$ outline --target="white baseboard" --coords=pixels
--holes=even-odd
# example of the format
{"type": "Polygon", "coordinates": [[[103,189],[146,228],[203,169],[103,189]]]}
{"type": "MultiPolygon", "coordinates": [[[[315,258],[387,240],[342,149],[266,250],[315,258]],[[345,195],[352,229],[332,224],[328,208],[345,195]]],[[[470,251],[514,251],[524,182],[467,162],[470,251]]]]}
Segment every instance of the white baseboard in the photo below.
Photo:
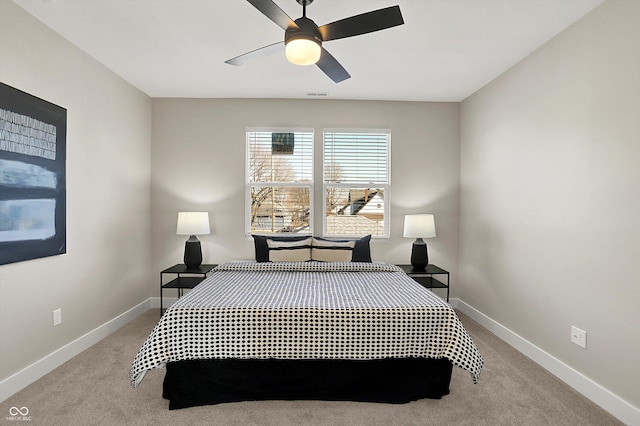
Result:
{"type": "Polygon", "coordinates": [[[143,302],[84,335],[78,338],[0,382],[0,403],[64,363],[114,332],[126,324],[144,313],[151,308],[151,300],[149,299],[143,302]]]}
{"type": "Polygon", "coordinates": [[[466,303],[459,299],[451,299],[451,305],[474,320],[513,347],[553,374],[561,380],[627,425],[640,426],[640,408],[634,406],[563,362],[551,355],[466,303]]]}
{"type": "MultiPolygon", "coordinates": [[[[163,309],[167,308],[177,301],[179,299],[176,297],[164,297],[163,300],[163,309]]],[[[149,299],[151,308],[158,309],[160,308],[160,297],[152,297],[149,299]]]]}

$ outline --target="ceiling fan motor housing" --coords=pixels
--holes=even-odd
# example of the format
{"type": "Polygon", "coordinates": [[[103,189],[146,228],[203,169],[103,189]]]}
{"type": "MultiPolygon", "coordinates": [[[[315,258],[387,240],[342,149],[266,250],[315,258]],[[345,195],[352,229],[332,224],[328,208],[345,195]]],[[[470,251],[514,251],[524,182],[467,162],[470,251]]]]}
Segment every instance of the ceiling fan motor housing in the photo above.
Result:
{"type": "Polygon", "coordinates": [[[303,16],[294,21],[297,27],[289,26],[285,32],[285,37],[284,42],[286,46],[292,39],[307,39],[315,42],[321,46],[322,44],[322,37],[318,29],[318,27],[313,20],[303,16]]]}

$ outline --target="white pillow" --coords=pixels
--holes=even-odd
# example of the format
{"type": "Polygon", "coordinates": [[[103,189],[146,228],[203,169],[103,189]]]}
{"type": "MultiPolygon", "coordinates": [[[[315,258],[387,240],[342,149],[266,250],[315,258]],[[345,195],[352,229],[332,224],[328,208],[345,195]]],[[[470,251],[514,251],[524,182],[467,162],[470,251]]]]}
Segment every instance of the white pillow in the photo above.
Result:
{"type": "Polygon", "coordinates": [[[313,238],[311,252],[311,260],[329,262],[350,262],[352,259],[352,251],[355,246],[355,241],[335,241],[313,238]]]}
{"type": "Polygon", "coordinates": [[[286,262],[302,262],[311,260],[311,248],[312,238],[310,237],[306,239],[298,241],[278,241],[267,239],[267,245],[269,249],[269,260],[273,262],[281,261],[286,262]]]}

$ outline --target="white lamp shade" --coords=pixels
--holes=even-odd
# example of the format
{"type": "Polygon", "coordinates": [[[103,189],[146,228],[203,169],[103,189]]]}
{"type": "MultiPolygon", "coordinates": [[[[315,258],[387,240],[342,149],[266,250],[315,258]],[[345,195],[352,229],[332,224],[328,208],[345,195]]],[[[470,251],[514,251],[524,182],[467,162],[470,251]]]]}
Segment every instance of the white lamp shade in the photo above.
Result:
{"type": "Polygon", "coordinates": [[[288,60],[293,64],[305,66],[317,63],[321,55],[321,47],[317,42],[304,38],[292,39],[286,44],[285,53],[288,60]]]}
{"type": "Polygon", "coordinates": [[[203,235],[210,234],[209,212],[178,212],[177,231],[177,235],[203,235]]]}
{"type": "Polygon", "coordinates": [[[434,214],[414,214],[412,215],[405,215],[404,228],[404,232],[403,236],[409,238],[425,238],[436,237],[435,223],[434,214]]]}

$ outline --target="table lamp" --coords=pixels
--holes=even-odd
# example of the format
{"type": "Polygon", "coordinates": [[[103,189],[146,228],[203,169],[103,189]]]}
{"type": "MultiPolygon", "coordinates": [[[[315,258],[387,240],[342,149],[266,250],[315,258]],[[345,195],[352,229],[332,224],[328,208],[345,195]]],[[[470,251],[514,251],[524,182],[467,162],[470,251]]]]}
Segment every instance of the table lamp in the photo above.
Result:
{"type": "Polygon", "coordinates": [[[188,268],[198,268],[202,262],[202,257],[201,244],[196,235],[203,235],[210,234],[210,229],[209,216],[208,212],[179,212],[177,223],[177,235],[190,235],[189,239],[185,242],[184,263],[188,268]]]}
{"type": "Polygon", "coordinates": [[[430,214],[413,214],[411,215],[405,215],[404,228],[404,232],[403,236],[409,238],[416,238],[412,246],[411,263],[414,269],[424,270],[428,263],[428,256],[427,245],[423,238],[435,237],[436,235],[434,215],[430,214]]]}

